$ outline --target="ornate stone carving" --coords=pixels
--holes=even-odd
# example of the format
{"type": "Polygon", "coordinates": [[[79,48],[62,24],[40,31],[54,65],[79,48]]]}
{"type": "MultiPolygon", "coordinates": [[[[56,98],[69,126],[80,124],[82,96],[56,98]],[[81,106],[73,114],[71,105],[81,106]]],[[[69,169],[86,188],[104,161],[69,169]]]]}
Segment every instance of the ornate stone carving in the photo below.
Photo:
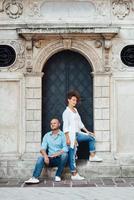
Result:
{"type": "Polygon", "coordinates": [[[4,5],[3,7],[5,0],[4,0],[0,2],[0,12],[3,12],[4,10],[4,5]]]}
{"type": "MultiPolygon", "coordinates": [[[[95,50],[95,49],[88,45],[82,41],[76,40],[71,40],[71,48],[69,49],[77,51],[81,53],[86,56],[87,60],[89,60],[90,63],[92,63],[94,73],[95,72],[103,72],[104,70],[101,59],[95,50]]],[[[65,49],[63,43],[62,39],[60,40],[51,41],[48,45],[47,45],[43,47],[40,50],[39,55],[38,53],[38,57],[33,63],[33,72],[41,72],[45,62],[50,57],[54,54],[60,51],[65,49]]]]}
{"type": "Polygon", "coordinates": [[[40,16],[40,3],[37,1],[33,2],[30,4],[30,9],[29,16],[32,16],[30,17],[35,16],[40,16]]]}
{"type": "Polygon", "coordinates": [[[27,72],[32,72],[32,60],[33,54],[32,56],[33,48],[33,42],[31,37],[31,39],[29,38],[30,39],[26,41],[26,51],[27,49],[26,56],[26,68],[27,72]]]}
{"type": "Polygon", "coordinates": [[[25,65],[25,49],[24,44],[20,41],[11,41],[10,44],[15,48],[17,56],[15,64],[9,68],[9,71],[16,71],[22,69],[25,65]]]}
{"type": "Polygon", "coordinates": [[[107,15],[107,9],[108,7],[107,2],[97,2],[99,3],[95,2],[97,3],[97,7],[96,7],[99,15],[103,16],[103,17],[107,15]]]}
{"type": "Polygon", "coordinates": [[[98,48],[102,47],[102,42],[100,40],[96,40],[94,43],[95,47],[98,48]]]}
{"type": "Polygon", "coordinates": [[[7,15],[9,15],[9,17],[15,19],[21,16],[19,15],[22,15],[23,11],[23,7],[22,0],[6,0],[4,3],[4,8],[7,15]]]}
{"type": "Polygon", "coordinates": [[[41,41],[39,39],[38,41],[34,41],[33,45],[37,48],[41,48],[41,41]]]}
{"type": "Polygon", "coordinates": [[[130,2],[127,0],[117,0],[112,3],[113,14],[119,18],[119,19],[123,19],[125,16],[129,14],[130,10],[130,2]]]}
{"type": "Polygon", "coordinates": [[[5,40],[1,40],[0,43],[2,45],[8,45],[14,48],[14,49],[16,53],[16,59],[14,63],[10,66],[5,68],[6,69],[2,69],[2,71],[16,71],[22,69],[25,65],[25,52],[24,43],[21,41],[15,40],[11,41],[5,40]]]}

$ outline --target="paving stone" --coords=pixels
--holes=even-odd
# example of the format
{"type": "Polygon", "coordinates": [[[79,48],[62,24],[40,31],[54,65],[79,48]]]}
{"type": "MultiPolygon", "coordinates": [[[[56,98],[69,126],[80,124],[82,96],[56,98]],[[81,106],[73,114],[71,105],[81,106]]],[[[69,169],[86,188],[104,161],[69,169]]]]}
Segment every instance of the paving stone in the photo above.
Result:
{"type": "Polygon", "coordinates": [[[119,183],[115,186],[120,187],[130,187],[132,185],[128,183],[119,183]]]}
{"type": "Polygon", "coordinates": [[[116,184],[121,183],[125,183],[125,180],[121,178],[114,178],[113,180],[116,184]]]}
{"type": "Polygon", "coordinates": [[[134,178],[123,178],[125,182],[134,183],[134,178]]]}
{"type": "Polygon", "coordinates": [[[64,181],[60,181],[62,182],[54,182],[54,187],[71,187],[71,182],[68,182],[68,183],[64,181]]]}
{"type": "Polygon", "coordinates": [[[115,184],[112,179],[113,178],[105,179],[107,178],[103,179],[102,180],[104,184],[105,185],[110,186],[108,185],[112,186],[115,185],[115,184]]]}
{"type": "Polygon", "coordinates": [[[100,179],[91,179],[87,182],[90,184],[95,184],[98,188],[98,186],[102,186],[104,184],[102,180],[103,179],[98,178],[100,179]]]}

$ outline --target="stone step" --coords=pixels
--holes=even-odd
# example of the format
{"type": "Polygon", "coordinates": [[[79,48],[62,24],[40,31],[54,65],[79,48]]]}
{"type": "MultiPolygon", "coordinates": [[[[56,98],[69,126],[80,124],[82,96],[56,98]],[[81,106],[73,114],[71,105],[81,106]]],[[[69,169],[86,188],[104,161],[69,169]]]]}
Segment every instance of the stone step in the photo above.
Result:
{"type": "MultiPolygon", "coordinates": [[[[111,159],[104,159],[104,161],[99,163],[100,162],[90,162],[86,160],[77,160],[77,167],[78,171],[80,174],[88,179],[98,177],[134,177],[134,160],[131,159],[131,162],[127,162],[119,160],[111,159]]],[[[20,178],[25,179],[31,177],[36,161],[37,160],[14,160],[10,161],[0,161],[0,178],[20,178]]],[[[55,173],[55,172],[57,168],[46,168],[42,173],[42,177],[54,177],[55,173]]],[[[65,178],[70,178],[70,172],[68,167],[67,166],[64,170],[63,175],[65,178]]]]}

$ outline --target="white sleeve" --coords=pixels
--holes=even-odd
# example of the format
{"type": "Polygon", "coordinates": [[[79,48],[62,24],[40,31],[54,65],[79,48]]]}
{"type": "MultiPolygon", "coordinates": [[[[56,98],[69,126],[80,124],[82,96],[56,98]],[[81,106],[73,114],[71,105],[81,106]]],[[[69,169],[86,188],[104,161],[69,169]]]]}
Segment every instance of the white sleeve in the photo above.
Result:
{"type": "Polygon", "coordinates": [[[69,132],[69,117],[67,112],[65,111],[64,111],[62,116],[63,120],[63,131],[64,133],[69,132]]]}
{"type": "Polygon", "coordinates": [[[79,114],[78,113],[79,117],[79,128],[81,129],[85,127],[83,123],[79,114]]]}

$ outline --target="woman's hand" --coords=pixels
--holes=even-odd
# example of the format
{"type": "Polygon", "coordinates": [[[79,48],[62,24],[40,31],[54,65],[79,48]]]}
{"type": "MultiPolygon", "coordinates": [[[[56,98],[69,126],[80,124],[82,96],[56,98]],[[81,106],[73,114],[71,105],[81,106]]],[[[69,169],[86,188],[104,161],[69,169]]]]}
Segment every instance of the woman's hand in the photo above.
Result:
{"type": "Polygon", "coordinates": [[[71,144],[71,141],[69,137],[66,137],[66,144],[69,145],[71,144]]]}
{"type": "Polygon", "coordinates": [[[65,132],[66,140],[66,144],[69,145],[71,144],[71,140],[70,139],[68,131],[66,134],[65,132]]]}
{"type": "Polygon", "coordinates": [[[95,137],[95,133],[93,132],[88,131],[88,134],[94,137],[95,137]]]}

